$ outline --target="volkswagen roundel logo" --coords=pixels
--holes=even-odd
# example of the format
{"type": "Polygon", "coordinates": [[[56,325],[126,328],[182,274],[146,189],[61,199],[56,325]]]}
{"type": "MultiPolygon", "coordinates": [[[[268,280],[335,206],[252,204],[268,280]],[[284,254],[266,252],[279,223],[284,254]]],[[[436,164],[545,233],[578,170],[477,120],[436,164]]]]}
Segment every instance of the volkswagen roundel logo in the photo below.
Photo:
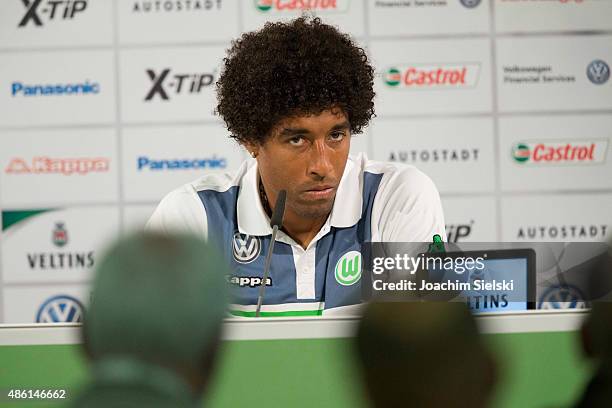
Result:
{"type": "Polygon", "coordinates": [[[555,285],[548,288],[541,297],[539,302],[538,309],[583,309],[587,307],[584,297],[578,288],[572,285],[555,285]]]}
{"type": "Polygon", "coordinates": [[[594,60],[588,65],[587,70],[587,75],[590,81],[595,84],[599,85],[603,84],[609,80],[610,74],[610,67],[605,61],[601,60],[594,60]]]}
{"type": "Polygon", "coordinates": [[[474,8],[478,6],[480,4],[481,0],[460,0],[461,3],[464,7],[469,8],[474,8]]]}
{"type": "Polygon", "coordinates": [[[36,318],[36,323],[73,323],[82,322],[83,311],[84,309],[80,301],[73,297],[68,295],[57,295],[46,300],[39,308],[36,318]]]}
{"type": "Polygon", "coordinates": [[[255,260],[259,255],[261,251],[261,245],[260,240],[258,237],[240,233],[241,232],[235,232],[232,239],[233,256],[236,261],[240,263],[249,263],[255,260]]]}

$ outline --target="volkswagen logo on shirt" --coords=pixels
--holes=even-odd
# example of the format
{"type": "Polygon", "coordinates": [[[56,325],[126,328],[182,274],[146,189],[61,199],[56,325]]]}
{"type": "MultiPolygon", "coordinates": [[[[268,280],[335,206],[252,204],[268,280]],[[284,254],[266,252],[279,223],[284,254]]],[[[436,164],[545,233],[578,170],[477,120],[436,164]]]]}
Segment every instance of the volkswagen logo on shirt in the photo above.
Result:
{"type": "Polygon", "coordinates": [[[232,239],[233,256],[236,261],[244,264],[252,262],[259,256],[261,249],[261,244],[258,237],[240,233],[241,232],[235,232],[232,239]]]}
{"type": "Polygon", "coordinates": [[[64,295],[57,295],[46,300],[39,308],[36,318],[36,323],[76,323],[82,321],[83,309],[81,302],[72,296],[64,295]]]}
{"type": "Polygon", "coordinates": [[[600,85],[606,83],[610,76],[610,68],[608,64],[604,61],[600,60],[594,60],[588,65],[587,70],[587,75],[589,80],[596,85],[600,85]]]}

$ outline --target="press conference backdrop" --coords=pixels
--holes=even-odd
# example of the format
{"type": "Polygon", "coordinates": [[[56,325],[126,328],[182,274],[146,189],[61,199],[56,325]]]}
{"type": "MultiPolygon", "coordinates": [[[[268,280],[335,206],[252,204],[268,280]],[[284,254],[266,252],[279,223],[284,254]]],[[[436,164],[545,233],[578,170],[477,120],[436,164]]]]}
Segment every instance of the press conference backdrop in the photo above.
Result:
{"type": "Polygon", "coordinates": [[[226,47],[241,33],[261,27],[267,21],[289,19],[299,15],[301,6],[309,4],[316,15],[354,36],[367,49],[376,69],[376,117],[365,133],[352,139],[352,152],[364,151],[372,158],[416,165],[434,179],[442,195],[450,241],[602,241],[612,232],[612,78],[612,0],[309,0],[45,0],[37,1],[3,0],[0,5],[0,210],[3,214],[0,241],[0,322],[15,323],[79,320],[80,305],[88,301],[87,285],[103,244],[120,232],[143,225],[163,194],[206,173],[235,170],[246,156],[214,114],[214,88],[226,47]]]}

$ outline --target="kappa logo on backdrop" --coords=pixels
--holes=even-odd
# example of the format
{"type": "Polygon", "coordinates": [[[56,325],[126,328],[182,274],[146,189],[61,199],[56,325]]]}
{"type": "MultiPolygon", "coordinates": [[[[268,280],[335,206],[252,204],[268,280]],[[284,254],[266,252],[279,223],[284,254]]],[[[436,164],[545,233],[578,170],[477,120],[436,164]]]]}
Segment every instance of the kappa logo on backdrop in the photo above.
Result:
{"type": "Polygon", "coordinates": [[[339,11],[343,12],[347,11],[350,5],[350,0],[254,0],[255,7],[261,12],[285,12],[311,10],[317,12],[330,12],[339,11]]]}
{"type": "Polygon", "coordinates": [[[43,26],[43,21],[47,22],[72,20],[81,13],[85,11],[88,4],[88,0],[21,0],[26,10],[26,12],[18,24],[18,27],[24,27],[28,25],[43,26]]]}
{"type": "Polygon", "coordinates": [[[167,12],[175,12],[206,11],[214,9],[220,10],[222,6],[222,0],[166,0],[164,1],[156,0],[133,1],[132,12],[136,13],[167,12]]]}
{"type": "Polygon", "coordinates": [[[608,145],[608,139],[594,140],[578,140],[556,140],[536,142],[519,142],[514,145],[512,149],[512,157],[517,164],[534,166],[537,165],[568,165],[595,164],[605,162],[608,145]]]}
{"type": "Polygon", "coordinates": [[[610,67],[605,61],[601,60],[594,60],[588,65],[587,70],[587,76],[590,81],[594,84],[599,85],[606,83],[610,77],[610,67]]]}
{"type": "Polygon", "coordinates": [[[261,251],[261,243],[259,237],[243,234],[238,231],[234,233],[232,240],[233,256],[237,262],[245,264],[252,262],[258,257],[261,251]]]}
{"type": "Polygon", "coordinates": [[[420,64],[400,65],[388,68],[383,78],[386,85],[393,88],[397,88],[413,90],[442,89],[450,89],[471,88],[476,86],[478,82],[480,71],[480,63],[456,63],[446,64],[426,63],[420,64]]]}
{"type": "Polygon", "coordinates": [[[349,286],[355,284],[361,278],[362,267],[361,263],[362,258],[360,252],[356,251],[350,251],[343,255],[337,262],[335,269],[335,278],[338,283],[344,286],[349,286]]]}
{"type": "Polygon", "coordinates": [[[145,101],[151,101],[157,94],[163,101],[170,100],[170,94],[176,95],[187,94],[199,94],[203,89],[212,85],[215,77],[213,73],[195,73],[171,74],[171,68],[166,68],[158,72],[152,69],[147,69],[146,74],[152,82],[151,88],[144,98],[145,101]]]}
{"type": "Polygon", "coordinates": [[[36,316],[36,323],[78,323],[82,322],[84,308],[81,302],[74,297],[67,295],[57,295],[46,300],[40,307],[36,316]]]}
{"type": "Polygon", "coordinates": [[[29,160],[19,157],[16,158],[12,158],[5,170],[6,174],[16,175],[31,174],[60,174],[65,176],[69,176],[74,174],[83,175],[90,173],[100,173],[109,171],[110,163],[110,159],[101,157],[95,158],[63,158],[35,157],[29,160]]]}

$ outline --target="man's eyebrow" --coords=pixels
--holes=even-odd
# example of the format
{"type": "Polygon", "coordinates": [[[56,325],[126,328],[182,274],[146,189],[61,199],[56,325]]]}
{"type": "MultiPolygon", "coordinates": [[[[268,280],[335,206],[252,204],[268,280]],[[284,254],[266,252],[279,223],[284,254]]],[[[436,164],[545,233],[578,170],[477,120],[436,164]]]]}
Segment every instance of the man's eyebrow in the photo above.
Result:
{"type": "Polygon", "coordinates": [[[332,131],[337,130],[341,130],[350,128],[350,123],[347,121],[345,121],[341,123],[336,125],[331,128],[332,131]]]}
{"type": "Polygon", "coordinates": [[[279,136],[292,136],[298,134],[305,134],[310,133],[308,129],[298,128],[284,128],[279,132],[279,136]]]}

